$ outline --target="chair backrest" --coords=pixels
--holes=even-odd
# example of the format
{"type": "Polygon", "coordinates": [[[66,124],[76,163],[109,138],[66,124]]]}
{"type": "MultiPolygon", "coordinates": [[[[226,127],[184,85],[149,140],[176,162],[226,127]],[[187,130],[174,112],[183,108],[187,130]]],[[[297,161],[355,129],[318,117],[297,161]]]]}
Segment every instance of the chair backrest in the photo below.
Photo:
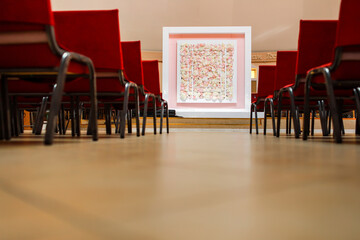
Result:
{"type": "Polygon", "coordinates": [[[92,60],[97,71],[113,69],[114,70],[123,69],[120,42],[120,34],[118,10],[96,10],[94,11],[64,11],[54,12],[55,28],[56,37],[60,46],[65,49],[70,49],[86,56],[92,60]]]}
{"type": "Polygon", "coordinates": [[[50,48],[48,43],[49,37],[45,32],[46,26],[50,26],[54,24],[53,15],[51,8],[50,0],[1,0],[0,7],[0,68],[29,67],[48,67],[52,65],[50,63],[55,57],[50,48]]]}
{"type": "Polygon", "coordinates": [[[340,7],[339,20],[336,44],[337,47],[344,46],[360,45],[360,33],[359,29],[360,23],[360,0],[342,0],[340,7]]]}
{"type": "Polygon", "coordinates": [[[300,25],[298,45],[298,54],[296,74],[301,77],[305,77],[308,70],[315,67],[331,62],[333,60],[335,43],[336,37],[337,26],[338,20],[301,20],[300,25]]]}
{"type": "Polygon", "coordinates": [[[278,51],[277,53],[276,72],[276,76],[275,85],[274,87],[275,91],[279,90],[285,86],[286,86],[295,82],[297,54],[299,52],[295,51],[278,51]]]}
{"type": "Polygon", "coordinates": [[[20,26],[28,29],[31,24],[38,25],[53,25],[54,22],[52,13],[50,0],[1,0],[0,11],[0,22],[1,24],[0,31],[11,30],[11,25],[17,30],[21,30],[20,26]],[[18,27],[14,26],[19,23],[18,27]]]}
{"type": "Polygon", "coordinates": [[[124,73],[126,80],[128,80],[133,82],[140,86],[144,86],[143,73],[142,65],[141,52],[141,48],[140,41],[124,41],[126,42],[121,42],[121,46],[122,50],[123,58],[124,73]]]}
{"type": "Polygon", "coordinates": [[[156,95],[161,95],[160,84],[159,68],[158,61],[156,60],[148,60],[146,61],[142,61],[143,72],[144,80],[144,85],[150,92],[155,94],[156,95]]]}
{"type": "Polygon", "coordinates": [[[258,90],[258,98],[264,98],[274,93],[274,84],[276,73],[276,66],[270,65],[260,65],[259,68],[258,90]]]}

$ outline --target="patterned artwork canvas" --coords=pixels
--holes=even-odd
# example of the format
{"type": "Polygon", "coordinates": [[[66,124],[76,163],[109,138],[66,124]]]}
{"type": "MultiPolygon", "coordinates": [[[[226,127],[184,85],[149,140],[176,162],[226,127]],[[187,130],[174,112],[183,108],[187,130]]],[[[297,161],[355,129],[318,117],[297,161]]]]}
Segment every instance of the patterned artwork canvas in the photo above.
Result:
{"type": "Polygon", "coordinates": [[[179,40],[177,43],[177,99],[178,103],[236,103],[237,82],[236,71],[237,62],[236,47],[236,41],[232,40],[179,40]]]}

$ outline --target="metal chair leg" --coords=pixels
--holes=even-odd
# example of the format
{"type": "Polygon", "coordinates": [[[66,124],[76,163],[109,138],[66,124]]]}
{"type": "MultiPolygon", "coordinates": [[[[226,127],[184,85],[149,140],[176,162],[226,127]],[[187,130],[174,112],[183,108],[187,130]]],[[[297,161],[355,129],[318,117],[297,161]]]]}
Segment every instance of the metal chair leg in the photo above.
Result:
{"type": "Polygon", "coordinates": [[[286,134],[289,134],[289,112],[287,109],[286,114],[286,134]]]}
{"type": "Polygon", "coordinates": [[[105,118],[106,133],[107,135],[111,135],[111,118],[110,113],[111,115],[110,108],[111,106],[109,104],[105,104],[104,106],[105,118]]]}
{"type": "Polygon", "coordinates": [[[75,107],[74,98],[72,95],[70,98],[70,115],[71,127],[71,131],[72,137],[75,137],[76,126],[75,125],[75,107]]]}
{"type": "Polygon", "coordinates": [[[252,123],[253,119],[253,108],[254,104],[252,103],[251,102],[250,109],[250,126],[249,133],[252,134],[252,129],[253,121],[252,123]]]}
{"type": "Polygon", "coordinates": [[[44,122],[44,117],[46,113],[46,111],[48,100],[49,97],[43,97],[42,100],[42,102],[37,115],[35,122],[35,127],[34,131],[35,135],[41,135],[42,131],[42,129],[44,122]]]}
{"type": "Polygon", "coordinates": [[[289,110],[289,121],[288,125],[289,129],[288,130],[288,134],[291,135],[292,131],[292,118],[293,120],[292,113],[292,112],[293,111],[289,110]]]}
{"type": "Polygon", "coordinates": [[[1,73],[0,76],[0,80],[1,84],[0,89],[1,93],[0,91],[1,98],[2,108],[3,115],[2,113],[3,124],[4,132],[3,130],[4,139],[6,140],[10,140],[11,138],[11,129],[10,110],[9,101],[8,90],[8,86],[7,79],[2,78],[1,73]]]}
{"type": "Polygon", "coordinates": [[[314,132],[315,126],[314,127],[315,123],[315,110],[312,110],[312,114],[311,129],[311,136],[314,136],[314,132]]]}
{"type": "Polygon", "coordinates": [[[128,133],[132,133],[132,110],[130,109],[128,109],[127,120],[128,129],[128,133]]]}
{"type": "Polygon", "coordinates": [[[276,136],[276,130],[275,119],[275,115],[274,104],[273,99],[270,99],[270,108],[272,119],[273,132],[273,136],[276,136]]]}
{"type": "Polygon", "coordinates": [[[51,145],[53,142],[54,134],[56,126],[56,122],[59,111],[62,98],[65,81],[67,69],[71,58],[71,54],[65,53],[62,57],[59,71],[56,84],[54,86],[52,98],[48,120],[46,130],[44,143],[47,145],[51,145]]]}
{"type": "MultiPolygon", "coordinates": [[[[127,83],[125,86],[124,99],[123,105],[123,109],[121,113],[120,126],[120,138],[125,138],[125,127],[127,115],[128,109],[129,96],[130,92],[130,88],[132,87],[131,83],[127,83]]],[[[136,91],[134,92],[138,92],[137,88],[135,86],[136,91]]]]}
{"type": "Polygon", "coordinates": [[[140,137],[140,106],[139,91],[138,92],[137,87],[135,87],[136,91],[136,99],[135,104],[136,104],[135,108],[136,114],[135,113],[136,119],[136,131],[137,137],[140,137]]]}
{"type": "Polygon", "coordinates": [[[20,133],[23,134],[24,132],[24,110],[20,110],[19,112],[20,126],[20,133]]]}
{"type": "Polygon", "coordinates": [[[327,113],[328,117],[327,116],[328,120],[328,125],[327,123],[328,128],[327,131],[329,136],[331,134],[332,124],[332,119],[331,112],[329,109],[327,113]]]}
{"type": "Polygon", "coordinates": [[[360,89],[358,88],[356,88],[352,91],[354,92],[356,107],[356,135],[359,135],[360,133],[360,115],[359,117],[360,113],[360,89]]]}
{"type": "Polygon", "coordinates": [[[165,102],[161,101],[161,106],[160,121],[160,127],[159,131],[161,135],[162,133],[163,124],[164,112],[164,103],[165,102]]]}
{"type": "Polygon", "coordinates": [[[15,97],[11,97],[10,99],[10,103],[11,125],[11,132],[12,136],[19,136],[19,132],[17,126],[18,128],[17,116],[17,112],[16,108],[15,97]]]}
{"type": "Polygon", "coordinates": [[[337,143],[341,143],[342,142],[341,129],[341,125],[339,113],[337,103],[335,98],[334,91],[331,78],[330,75],[329,69],[325,68],[323,70],[324,77],[326,82],[326,86],[330,111],[332,116],[333,126],[333,135],[337,143]]]}
{"type": "Polygon", "coordinates": [[[156,103],[156,99],[154,95],[152,96],[153,110],[153,123],[154,133],[156,136],[157,132],[156,126],[157,124],[156,125],[157,114],[156,103]]]}
{"type": "Polygon", "coordinates": [[[146,93],[144,102],[143,117],[142,133],[142,135],[145,135],[146,125],[147,114],[148,108],[148,104],[149,94],[147,94],[146,93]]]}
{"type": "Polygon", "coordinates": [[[293,121],[294,127],[295,138],[299,138],[300,130],[298,115],[295,104],[295,101],[292,88],[288,88],[289,96],[290,94],[291,109],[293,117],[293,121]]]}
{"type": "Polygon", "coordinates": [[[282,103],[282,91],[280,90],[278,94],[278,110],[277,114],[278,112],[277,121],[277,127],[276,136],[279,137],[280,137],[280,131],[281,119],[282,103]]]}
{"type": "Polygon", "coordinates": [[[267,125],[267,99],[265,99],[264,104],[264,133],[262,134],[266,135],[267,125]]]}
{"type": "Polygon", "coordinates": [[[61,118],[62,130],[62,134],[65,135],[66,135],[66,127],[65,112],[65,108],[63,103],[61,106],[61,111],[60,109],[61,113],[61,118]]]}
{"type": "Polygon", "coordinates": [[[169,130],[170,126],[169,125],[169,114],[168,103],[166,100],[165,105],[166,116],[167,130],[168,135],[169,134],[169,130]]]}
{"type": "Polygon", "coordinates": [[[121,112],[120,110],[116,110],[116,116],[115,127],[115,131],[116,135],[118,133],[120,133],[120,120],[121,112]]]}
{"type": "Polygon", "coordinates": [[[259,134],[258,127],[258,118],[257,111],[257,107],[255,104],[254,110],[255,118],[256,130],[256,134],[259,134]]]}
{"type": "MultiPolygon", "coordinates": [[[[75,130],[76,128],[76,133],[77,137],[80,137],[81,135],[81,114],[80,97],[78,96],[76,96],[75,101],[75,123],[76,125],[75,130]]],[[[92,112],[90,111],[89,121],[88,123],[88,127],[90,127],[90,128],[88,132],[90,136],[91,135],[93,134],[93,129],[92,129],[94,125],[92,122],[93,120],[92,112]]]]}

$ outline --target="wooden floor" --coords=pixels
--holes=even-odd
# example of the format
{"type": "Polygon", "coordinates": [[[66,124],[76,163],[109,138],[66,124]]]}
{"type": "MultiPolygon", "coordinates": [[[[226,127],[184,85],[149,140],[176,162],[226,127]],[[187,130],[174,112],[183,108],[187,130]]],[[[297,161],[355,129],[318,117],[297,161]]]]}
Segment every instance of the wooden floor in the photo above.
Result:
{"type": "Polygon", "coordinates": [[[56,137],[54,146],[42,146],[42,138],[27,133],[9,142],[0,142],[0,239],[64,239],[183,240],[240,240],[305,240],[360,239],[360,139],[351,134],[345,137],[343,145],[335,144],[331,138],[324,138],[318,135],[305,142],[283,134],[279,140],[270,135],[251,135],[244,132],[196,129],[189,131],[179,129],[168,134],[154,136],[151,132],[139,138],[132,134],[121,140],[118,135],[106,136],[103,131],[98,142],[92,142],[88,136],[73,139],[69,136],[56,137]]]}

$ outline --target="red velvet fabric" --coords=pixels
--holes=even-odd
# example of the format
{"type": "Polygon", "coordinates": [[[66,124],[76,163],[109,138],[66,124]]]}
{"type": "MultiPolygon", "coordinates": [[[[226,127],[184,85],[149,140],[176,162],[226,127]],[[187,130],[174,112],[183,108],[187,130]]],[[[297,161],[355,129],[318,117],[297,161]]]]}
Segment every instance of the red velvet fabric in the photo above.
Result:
{"type": "Polygon", "coordinates": [[[68,11],[54,12],[56,38],[58,39],[59,45],[65,49],[70,49],[91,58],[96,68],[109,69],[113,69],[118,70],[123,68],[121,56],[120,38],[119,21],[118,10],[100,10],[96,11],[68,11]]]}
{"type": "Polygon", "coordinates": [[[156,60],[149,60],[147,61],[142,61],[143,72],[145,88],[150,92],[155,94],[156,95],[161,95],[160,84],[159,70],[158,61],[156,60]]]}
{"type": "MultiPolygon", "coordinates": [[[[332,80],[342,81],[351,80],[359,80],[360,78],[360,73],[358,70],[360,66],[359,62],[353,61],[342,61],[337,69],[331,73],[332,80]]],[[[313,83],[323,83],[325,82],[324,78],[322,74],[317,74],[319,75],[314,76],[311,81],[313,83]]],[[[315,68],[328,67],[332,64],[328,63],[317,67],[315,68]]]]}
{"type": "MultiPolygon", "coordinates": [[[[51,9],[50,0],[2,0],[0,4],[0,32],[19,31],[44,30],[46,25],[54,25],[53,17],[51,9]]],[[[55,61],[58,62],[58,58],[53,55],[49,48],[48,44],[29,44],[25,45],[0,45],[0,68],[25,67],[53,67],[55,61]]]]}
{"type": "Polygon", "coordinates": [[[9,22],[35,24],[53,25],[53,19],[50,0],[1,0],[0,5],[0,23],[9,22]]]}
{"type": "Polygon", "coordinates": [[[342,0],[340,8],[339,21],[338,32],[336,42],[336,46],[341,46],[360,45],[360,33],[359,29],[360,23],[360,0],[342,0]]]}
{"type": "Polygon", "coordinates": [[[123,57],[123,61],[125,77],[129,80],[136,83],[137,85],[142,86],[144,85],[143,74],[141,55],[141,50],[140,41],[128,41],[126,42],[121,42],[122,51],[123,57]]]}
{"type": "Polygon", "coordinates": [[[52,92],[53,88],[53,84],[49,83],[35,83],[22,80],[9,80],[8,83],[8,89],[9,93],[48,93],[52,92]]]}
{"type": "MultiPolygon", "coordinates": [[[[327,96],[327,92],[324,90],[317,90],[312,87],[310,89],[310,97],[325,97],[327,96]]],[[[304,90],[305,85],[304,84],[300,84],[299,86],[294,93],[294,94],[296,97],[300,97],[304,96],[304,94],[305,88],[304,90]]],[[[352,96],[353,94],[352,90],[336,90],[335,93],[336,95],[341,96],[352,96]]],[[[283,97],[289,97],[289,96],[288,92],[284,92],[283,97]]]]}
{"type": "Polygon", "coordinates": [[[273,94],[274,90],[274,84],[276,73],[276,66],[268,65],[262,65],[260,66],[259,67],[259,71],[258,90],[258,98],[265,98],[269,95],[273,94]]]}
{"type": "MultiPolygon", "coordinates": [[[[356,0],[342,0],[341,3],[340,10],[337,33],[336,42],[335,47],[343,47],[343,52],[359,52],[360,48],[360,33],[358,29],[360,25],[360,17],[359,13],[360,7],[360,1],[356,0]]],[[[345,81],[349,80],[356,81],[360,80],[360,73],[358,70],[360,66],[360,61],[342,61],[338,67],[333,71],[331,72],[331,76],[332,80],[339,81],[345,81]]],[[[326,83],[322,74],[318,74],[312,78],[312,83],[322,84],[326,83]]],[[[331,66],[331,59],[325,64],[318,64],[318,68],[327,67],[331,66]]],[[[340,91],[336,90],[336,95],[341,95],[346,96],[349,91],[340,91]]]]}
{"type": "MultiPolygon", "coordinates": [[[[10,1],[6,0],[4,3],[5,9],[1,4],[0,11],[8,8],[10,13],[14,12],[14,7],[17,6],[20,13],[24,15],[17,18],[18,13],[11,16],[7,13],[0,16],[0,31],[19,31],[40,30],[44,30],[46,25],[54,23],[53,19],[53,15],[51,11],[50,2],[45,0],[26,1],[22,0],[16,1],[10,1]]],[[[58,67],[61,59],[53,53],[47,43],[40,43],[38,44],[27,44],[5,45],[0,45],[0,68],[49,68],[58,67]]],[[[72,61],[67,71],[75,73],[87,73],[87,67],[72,61]]],[[[66,37],[57,35],[58,44],[68,51],[78,52],[78,49],[64,47],[61,41],[63,39],[66,43],[74,38],[64,40],[66,37]]],[[[77,21],[73,21],[72,24],[76,25],[77,21]]]]}
{"type": "Polygon", "coordinates": [[[337,27],[337,20],[301,20],[300,25],[298,47],[298,52],[297,67],[296,74],[298,75],[305,76],[308,70],[314,67],[330,62],[333,58],[336,35],[337,27]]]}
{"type": "Polygon", "coordinates": [[[251,96],[251,103],[256,103],[257,99],[257,95],[259,94],[255,93],[252,93],[251,96]]]}
{"type": "MultiPolygon", "coordinates": [[[[50,49],[48,44],[26,44],[24,45],[0,45],[0,67],[3,68],[51,68],[58,67],[60,63],[60,58],[52,53],[50,49]]],[[[68,72],[77,73],[85,73],[89,71],[86,66],[73,61],[72,61],[68,68],[68,72]]]]}
{"type": "MultiPolygon", "coordinates": [[[[97,82],[96,83],[97,87],[97,91],[98,93],[105,92],[110,92],[114,93],[115,92],[119,92],[119,93],[124,91],[124,87],[120,83],[118,78],[97,78],[97,82]]],[[[84,93],[89,92],[90,88],[88,79],[81,78],[68,83],[65,85],[65,89],[64,91],[68,93],[84,93]]]]}
{"type": "Polygon", "coordinates": [[[279,51],[277,52],[276,73],[276,77],[274,89],[276,90],[280,90],[282,88],[287,85],[295,82],[295,77],[297,58],[297,51],[279,51]]]}

